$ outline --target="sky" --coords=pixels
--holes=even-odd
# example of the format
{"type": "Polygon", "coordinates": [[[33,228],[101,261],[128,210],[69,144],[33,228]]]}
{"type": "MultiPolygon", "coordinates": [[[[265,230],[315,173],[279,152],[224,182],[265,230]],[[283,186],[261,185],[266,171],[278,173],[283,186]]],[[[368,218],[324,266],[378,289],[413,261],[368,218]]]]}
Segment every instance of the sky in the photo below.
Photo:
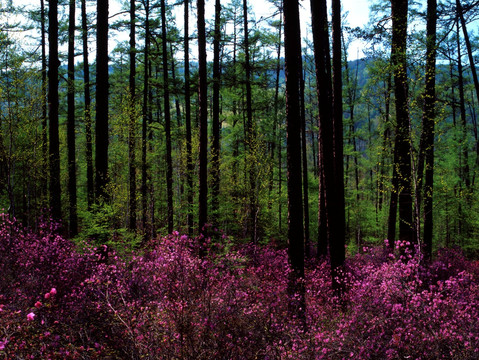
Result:
{"type": "MultiPolygon", "coordinates": [[[[350,27],[362,27],[367,24],[369,17],[369,0],[342,0],[342,12],[348,14],[346,20],[350,27]]],[[[267,0],[248,0],[249,5],[255,15],[256,21],[262,17],[266,17],[270,16],[274,10],[267,0]]],[[[300,14],[302,27],[301,32],[302,37],[309,36],[311,25],[310,4],[310,0],[300,0],[300,4],[301,10],[300,14]]],[[[351,60],[362,56],[362,50],[363,45],[358,41],[351,44],[349,50],[349,59],[351,60]]],[[[14,5],[24,5],[30,8],[34,7],[38,8],[40,4],[40,0],[13,0],[14,5]]],[[[125,3],[125,0],[110,0],[110,15],[118,13],[122,10],[121,3],[125,3]]],[[[205,16],[207,20],[214,18],[214,4],[215,0],[206,0],[205,16]]],[[[128,41],[128,34],[126,33],[113,35],[109,47],[111,51],[119,41],[128,41]]],[[[181,29],[183,25],[183,6],[177,6],[176,25],[181,29]]],[[[190,21],[191,33],[196,24],[193,16],[190,21]]],[[[0,8],[8,1],[6,0],[0,0],[0,8]]],[[[328,0],[328,8],[330,12],[330,0],[328,0]]],[[[222,3],[226,3],[230,0],[222,0],[222,3]]],[[[90,5],[94,10],[94,3],[90,5]]],[[[78,9],[77,13],[78,17],[80,12],[78,9]]],[[[253,18],[252,13],[249,18],[253,18]]],[[[124,19],[128,19],[127,14],[124,19]]],[[[167,1],[167,3],[174,0],[167,1]]]]}

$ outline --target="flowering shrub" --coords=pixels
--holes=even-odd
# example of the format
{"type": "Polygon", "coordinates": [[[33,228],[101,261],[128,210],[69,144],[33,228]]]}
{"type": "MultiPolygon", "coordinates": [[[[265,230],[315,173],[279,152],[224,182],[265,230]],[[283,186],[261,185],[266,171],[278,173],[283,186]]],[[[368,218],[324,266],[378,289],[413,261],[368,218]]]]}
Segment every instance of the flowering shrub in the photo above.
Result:
{"type": "MultiPolygon", "coordinates": [[[[56,235],[54,225],[44,225],[37,234],[28,231],[3,215],[0,227],[0,357],[35,359],[280,359],[398,359],[411,357],[417,359],[477,359],[479,355],[479,264],[465,259],[458,251],[442,251],[434,263],[422,266],[420,259],[412,256],[407,262],[376,249],[349,259],[344,271],[345,293],[341,304],[333,297],[328,263],[324,262],[310,263],[305,276],[306,327],[289,313],[288,281],[290,274],[286,252],[268,247],[208,245],[207,256],[199,257],[199,241],[177,234],[156,240],[141,253],[132,254],[126,259],[112,251],[105,257],[105,250],[84,246],[81,252],[70,242],[56,235]]],[[[404,257],[408,252],[397,250],[404,257]]]]}

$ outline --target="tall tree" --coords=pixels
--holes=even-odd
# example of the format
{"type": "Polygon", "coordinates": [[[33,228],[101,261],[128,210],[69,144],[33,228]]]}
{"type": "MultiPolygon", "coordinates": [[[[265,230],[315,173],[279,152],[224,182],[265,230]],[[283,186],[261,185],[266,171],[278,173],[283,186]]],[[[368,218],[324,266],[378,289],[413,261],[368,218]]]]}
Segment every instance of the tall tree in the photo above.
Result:
{"type": "Polygon", "coordinates": [[[142,182],[141,180],[142,216],[142,226],[144,233],[144,238],[145,240],[148,234],[147,229],[147,198],[148,194],[147,177],[147,131],[149,108],[148,104],[149,92],[149,87],[150,45],[150,23],[149,19],[150,11],[150,4],[149,0],[146,0],[144,4],[145,8],[145,35],[144,58],[144,78],[143,95],[142,118],[142,138],[141,151],[142,153],[141,164],[142,182]]]}
{"type": "Polygon", "coordinates": [[[288,212],[288,250],[289,258],[294,274],[291,285],[294,294],[299,294],[299,303],[294,305],[293,311],[302,317],[304,310],[304,291],[299,280],[304,277],[304,248],[302,191],[301,178],[302,174],[301,165],[301,125],[302,127],[300,100],[300,86],[302,65],[300,29],[298,0],[284,0],[284,37],[285,59],[286,93],[287,163],[288,212]]]}
{"type": "Polygon", "coordinates": [[[219,156],[220,152],[220,48],[221,26],[221,5],[220,0],[216,0],[215,5],[215,15],[213,48],[213,98],[212,121],[212,145],[211,149],[212,155],[211,163],[212,191],[212,208],[213,222],[216,226],[218,221],[219,203],[220,179],[220,160],[219,156]]]}
{"type": "Polygon", "coordinates": [[[246,143],[248,147],[248,156],[250,159],[247,163],[248,174],[249,178],[249,208],[250,224],[249,228],[251,240],[254,244],[257,240],[257,210],[256,187],[256,178],[255,163],[251,160],[254,155],[253,144],[255,140],[253,120],[252,105],[251,78],[251,70],[249,42],[248,19],[248,11],[247,0],[243,0],[243,24],[244,34],[245,74],[246,98],[246,143]]]}
{"type": "Polygon", "coordinates": [[[333,181],[333,166],[334,156],[332,151],[329,150],[333,148],[332,103],[332,88],[330,68],[330,54],[327,17],[327,5],[325,0],[317,1],[311,0],[312,33],[313,35],[314,57],[316,75],[318,103],[319,105],[319,144],[318,149],[319,183],[318,200],[319,204],[318,215],[318,255],[326,255],[329,241],[330,216],[325,205],[333,199],[328,199],[332,194],[330,186],[334,186],[333,181]],[[329,193],[325,190],[329,188],[329,193]]]}
{"type": "Polygon", "coordinates": [[[184,62],[185,70],[184,68],[185,86],[185,116],[186,138],[186,151],[187,171],[186,175],[187,191],[187,219],[188,233],[191,237],[193,226],[193,215],[192,211],[193,201],[193,185],[192,176],[193,172],[192,151],[191,124],[191,105],[190,84],[189,49],[189,0],[184,0],[184,47],[185,55],[184,62]]]}
{"type": "MultiPolygon", "coordinates": [[[[320,150],[320,170],[323,183],[320,187],[319,192],[320,211],[321,209],[321,201],[324,201],[326,219],[320,218],[320,225],[326,220],[329,249],[331,262],[331,272],[333,288],[338,292],[341,288],[339,270],[344,262],[345,254],[344,246],[345,242],[344,233],[344,199],[340,198],[344,195],[343,191],[342,170],[338,168],[340,163],[342,168],[342,158],[337,158],[343,151],[337,147],[342,146],[342,133],[335,129],[342,127],[335,116],[339,116],[337,108],[342,107],[342,101],[333,91],[330,68],[329,42],[327,20],[327,7],[325,1],[317,1],[311,0],[311,7],[317,87],[319,104],[320,150]],[[336,107],[331,106],[333,99],[336,103],[336,107]]],[[[340,18],[337,13],[339,6],[333,4],[333,29],[337,29],[337,23],[340,18]]],[[[336,64],[335,69],[335,77],[339,76],[336,64]]],[[[337,91],[338,79],[336,78],[335,90],[337,91]]],[[[324,244],[320,244],[320,249],[324,249],[324,244]]],[[[340,48],[340,43],[333,43],[340,48]]],[[[340,42],[340,33],[332,36],[339,36],[340,42]]]]}
{"type": "MultiPolygon", "coordinates": [[[[44,170],[46,174],[48,171],[48,164],[49,164],[47,160],[49,155],[48,148],[48,140],[47,117],[48,116],[47,109],[47,68],[46,45],[46,29],[45,22],[46,24],[45,7],[44,0],[41,0],[41,14],[40,12],[41,20],[41,48],[42,54],[41,56],[42,68],[41,72],[42,76],[42,154],[44,158],[44,162],[45,166],[44,170]]],[[[47,177],[43,177],[42,184],[42,190],[43,194],[48,194],[48,188],[47,177]]]]}
{"type": "Polygon", "coordinates": [[[426,60],[426,72],[425,99],[423,121],[423,130],[425,142],[425,163],[424,210],[424,233],[423,237],[424,247],[424,251],[426,258],[431,259],[432,253],[433,223],[433,191],[434,169],[434,140],[435,118],[435,113],[436,91],[435,87],[436,81],[436,36],[437,14],[437,0],[428,0],[427,5],[427,37],[426,60]]]}
{"type": "MultiPolygon", "coordinates": [[[[391,0],[392,30],[391,58],[393,66],[394,76],[394,85],[396,112],[396,127],[395,150],[397,154],[394,165],[398,173],[398,179],[397,188],[392,190],[398,192],[399,224],[399,239],[403,241],[409,242],[411,250],[414,250],[414,237],[412,206],[411,162],[410,141],[409,113],[407,99],[408,101],[407,64],[406,52],[408,13],[408,4],[407,0],[391,0]]],[[[393,239],[389,239],[391,248],[394,244],[393,239]]]]}
{"type": "Polygon", "coordinates": [[[75,48],[74,44],[75,34],[75,0],[70,0],[69,9],[68,47],[68,87],[67,104],[68,108],[67,123],[67,136],[68,158],[68,184],[69,206],[69,232],[72,237],[77,235],[78,231],[77,204],[77,182],[76,169],[75,120],[75,74],[74,54],[75,48]]]}
{"type": "Polygon", "coordinates": [[[136,22],[136,7],[135,0],[130,0],[130,62],[129,89],[131,102],[130,109],[130,114],[128,150],[129,156],[129,221],[128,226],[130,230],[136,230],[136,212],[137,208],[136,195],[136,156],[135,152],[136,144],[136,22]]]}
{"type": "Polygon", "coordinates": [[[331,263],[333,280],[333,286],[339,287],[337,280],[340,276],[339,270],[344,263],[345,257],[345,228],[346,230],[345,217],[344,182],[343,165],[343,111],[342,88],[341,24],[341,0],[332,0],[332,41],[333,63],[333,132],[334,148],[333,177],[334,185],[333,194],[334,198],[333,203],[327,201],[326,204],[329,208],[330,218],[330,237],[329,242],[331,263]]]}
{"type": "Polygon", "coordinates": [[[88,31],[86,7],[86,0],[81,0],[82,35],[83,59],[84,90],[84,100],[85,104],[84,113],[85,133],[86,141],[86,165],[87,187],[87,205],[89,211],[94,201],[94,186],[93,163],[92,129],[91,112],[90,71],[88,56],[89,52],[88,47],[88,31]]]}
{"type": "Polygon", "coordinates": [[[107,186],[109,181],[108,176],[108,154],[109,134],[108,130],[109,102],[109,88],[108,45],[108,14],[109,0],[97,0],[97,59],[96,98],[96,119],[95,136],[96,150],[95,154],[96,176],[96,201],[101,202],[102,200],[107,201],[109,198],[107,186]]]}
{"type": "Polygon", "coordinates": [[[163,78],[164,96],[164,115],[165,125],[166,147],[167,178],[167,211],[168,233],[173,233],[173,191],[172,168],[171,131],[171,114],[170,107],[168,63],[167,41],[166,18],[166,9],[165,0],[161,0],[162,36],[163,78]]]}
{"type": "Polygon", "coordinates": [[[197,20],[198,42],[199,74],[199,136],[200,134],[199,143],[199,222],[198,231],[204,234],[204,227],[208,220],[208,215],[207,196],[208,192],[207,181],[207,144],[208,140],[207,135],[207,105],[207,73],[206,50],[206,38],[204,10],[205,3],[204,0],[197,0],[197,20]]]}
{"type": "Polygon", "coordinates": [[[59,56],[58,55],[58,4],[57,0],[51,0],[49,4],[49,29],[48,33],[49,43],[49,63],[48,80],[49,84],[48,91],[49,113],[49,141],[50,181],[49,185],[50,199],[50,205],[53,218],[57,220],[61,220],[61,203],[60,180],[60,165],[59,142],[59,106],[58,83],[59,56]]]}

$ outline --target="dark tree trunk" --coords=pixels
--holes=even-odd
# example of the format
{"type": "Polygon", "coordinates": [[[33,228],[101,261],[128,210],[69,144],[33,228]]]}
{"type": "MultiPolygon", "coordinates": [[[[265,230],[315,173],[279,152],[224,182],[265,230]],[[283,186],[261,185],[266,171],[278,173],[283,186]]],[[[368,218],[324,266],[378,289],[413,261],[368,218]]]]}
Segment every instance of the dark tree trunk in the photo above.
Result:
{"type": "Polygon", "coordinates": [[[147,167],[147,130],[149,109],[148,105],[149,83],[149,57],[150,37],[149,10],[150,12],[149,0],[146,0],[145,7],[145,12],[146,16],[145,21],[145,36],[144,59],[144,81],[143,96],[142,119],[142,140],[141,149],[142,153],[141,164],[142,179],[141,186],[141,196],[142,202],[141,206],[142,214],[142,226],[144,234],[144,240],[146,240],[148,236],[147,225],[148,193],[147,178],[148,174],[147,167]]]}
{"type": "Polygon", "coordinates": [[[394,69],[394,82],[396,113],[396,128],[395,151],[397,151],[397,160],[394,164],[398,172],[398,188],[399,226],[399,239],[409,243],[410,250],[414,250],[414,237],[412,206],[411,161],[409,120],[408,101],[408,93],[406,55],[407,27],[407,19],[408,5],[407,0],[391,0],[392,27],[392,35],[391,56],[394,69]]]}
{"type": "Polygon", "coordinates": [[[436,36],[437,14],[437,4],[436,0],[428,0],[427,7],[427,39],[426,62],[425,109],[423,119],[423,130],[425,134],[425,166],[426,172],[425,176],[424,207],[424,233],[423,237],[425,258],[430,260],[432,256],[433,218],[433,185],[434,163],[434,140],[435,110],[436,94],[435,89],[436,67],[436,36]]]}
{"type": "Polygon", "coordinates": [[[129,161],[129,221],[128,228],[133,231],[136,230],[136,214],[137,210],[136,191],[136,156],[135,152],[136,144],[136,23],[136,11],[135,0],[130,0],[130,64],[129,85],[130,97],[131,101],[130,110],[129,139],[128,143],[129,161]]]}
{"type": "Polygon", "coordinates": [[[171,134],[171,119],[170,106],[169,85],[168,62],[166,27],[166,11],[165,0],[161,0],[162,35],[163,68],[164,99],[164,103],[166,147],[167,177],[167,211],[168,233],[173,233],[173,191],[172,168],[172,157],[171,134]]]}
{"type": "Polygon", "coordinates": [[[207,73],[206,50],[206,35],[205,28],[204,7],[205,5],[204,0],[197,0],[197,10],[198,46],[199,68],[199,131],[200,135],[199,150],[199,223],[198,230],[200,234],[205,234],[206,230],[205,226],[208,220],[208,215],[207,198],[208,194],[207,177],[207,144],[208,140],[207,127],[207,113],[208,109],[207,98],[207,73]]]}
{"type": "Polygon", "coordinates": [[[68,86],[67,103],[68,107],[67,124],[67,136],[68,158],[68,183],[69,205],[69,233],[71,237],[77,236],[78,231],[77,204],[77,188],[76,165],[76,160],[75,155],[76,151],[75,140],[75,94],[74,57],[75,15],[75,0],[70,0],[69,9],[68,47],[68,86]]]}
{"type": "Polygon", "coordinates": [[[189,52],[189,0],[184,0],[184,29],[185,33],[184,38],[185,62],[184,67],[185,65],[185,115],[186,137],[186,150],[187,172],[186,176],[187,190],[187,217],[188,235],[192,236],[193,228],[193,182],[192,178],[193,172],[191,128],[191,111],[190,88],[189,52]]]}
{"type": "Polygon", "coordinates": [[[256,187],[256,170],[254,161],[252,160],[255,155],[253,150],[255,139],[253,120],[252,107],[251,80],[251,70],[249,42],[248,21],[248,17],[247,0],[243,0],[243,14],[244,36],[245,68],[246,105],[246,143],[248,150],[246,158],[250,158],[247,162],[247,170],[249,178],[249,206],[250,224],[249,228],[251,241],[256,244],[257,238],[257,210],[256,187]]]}
{"type": "Polygon", "coordinates": [[[212,146],[211,150],[212,154],[211,163],[212,189],[212,221],[215,226],[218,226],[219,208],[220,176],[220,102],[220,48],[221,26],[221,7],[220,0],[216,0],[215,7],[215,14],[214,37],[213,44],[214,48],[213,53],[213,98],[212,121],[212,146]]]}
{"type": "Polygon", "coordinates": [[[345,211],[344,188],[343,159],[343,122],[342,79],[341,35],[341,4],[340,0],[332,0],[332,26],[333,70],[333,129],[334,151],[333,176],[333,186],[332,190],[334,199],[330,202],[327,201],[328,213],[331,214],[330,219],[330,231],[329,248],[331,261],[333,284],[333,288],[337,290],[341,288],[340,279],[341,277],[340,270],[344,263],[345,259],[345,211]]]}
{"type": "MultiPolygon", "coordinates": [[[[48,115],[47,110],[48,106],[47,91],[47,68],[46,45],[46,34],[45,23],[46,21],[44,0],[41,0],[41,48],[42,54],[41,56],[42,68],[41,72],[42,76],[42,153],[44,161],[44,167],[43,169],[45,174],[48,173],[48,168],[49,164],[48,160],[49,156],[48,147],[48,132],[47,117],[48,115]]],[[[43,177],[41,187],[42,195],[47,196],[48,192],[48,177],[43,177]]]]}
{"type": "Polygon", "coordinates": [[[92,130],[91,113],[91,104],[90,81],[90,71],[88,57],[88,33],[86,7],[86,0],[81,0],[82,24],[82,36],[83,58],[84,88],[85,107],[84,112],[85,133],[86,139],[86,151],[87,183],[87,209],[90,210],[94,200],[94,190],[93,167],[92,130]]]}
{"type": "Polygon", "coordinates": [[[327,16],[327,6],[325,0],[318,1],[311,0],[312,26],[314,49],[314,53],[319,111],[319,124],[318,154],[319,174],[320,178],[319,183],[319,196],[318,200],[319,204],[318,217],[318,256],[326,255],[328,244],[330,224],[330,214],[327,207],[333,201],[331,197],[332,193],[333,177],[333,164],[334,158],[333,147],[332,100],[332,89],[330,67],[329,42],[327,16]]]}
{"type": "Polygon", "coordinates": [[[48,33],[49,43],[49,60],[48,81],[49,85],[48,90],[49,114],[49,144],[50,178],[49,188],[50,196],[50,205],[52,213],[52,217],[56,220],[61,220],[61,202],[60,179],[60,165],[59,142],[59,117],[58,72],[59,67],[58,44],[58,4],[57,0],[51,0],[49,4],[49,29],[48,33]]]}
{"type": "Polygon", "coordinates": [[[96,202],[109,201],[108,186],[108,145],[109,141],[108,122],[109,79],[108,56],[108,0],[97,0],[97,68],[96,91],[96,121],[95,136],[96,150],[95,154],[96,176],[96,202]]]}
{"type": "Polygon", "coordinates": [[[299,296],[299,300],[292,303],[292,310],[303,321],[305,308],[304,289],[301,280],[304,276],[304,249],[302,188],[300,179],[302,175],[301,168],[301,129],[302,125],[300,97],[301,61],[301,45],[299,15],[298,0],[284,0],[284,20],[285,62],[286,92],[287,170],[288,204],[288,249],[289,259],[294,273],[290,283],[290,289],[291,295],[299,296]]]}

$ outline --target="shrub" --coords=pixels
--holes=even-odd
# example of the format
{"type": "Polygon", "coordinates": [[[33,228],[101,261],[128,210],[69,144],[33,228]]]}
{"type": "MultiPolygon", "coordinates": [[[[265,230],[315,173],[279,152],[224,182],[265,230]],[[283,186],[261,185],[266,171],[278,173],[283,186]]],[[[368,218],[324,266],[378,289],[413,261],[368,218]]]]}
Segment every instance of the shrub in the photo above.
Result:
{"type": "Polygon", "coordinates": [[[304,282],[306,293],[306,327],[291,317],[288,308],[288,282],[290,271],[285,250],[247,245],[236,246],[207,242],[208,250],[205,257],[199,258],[199,240],[175,234],[154,241],[140,253],[120,256],[111,250],[107,257],[104,249],[84,244],[81,252],[69,241],[55,234],[56,228],[52,222],[44,222],[37,234],[24,229],[14,221],[3,215],[0,231],[0,355],[6,358],[79,359],[378,359],[475,359],[479,357],[479,314],[478,263],[466,260],[457,250],[441,252],[433,264],[422,264],[420,257],[413,257],[408,261],[386,255],[376,247],[348,259],[344,272],[346,293],[342,302],[335,301],[331,289],[329,265],[325,261],[309,263],[304,282]]]}

